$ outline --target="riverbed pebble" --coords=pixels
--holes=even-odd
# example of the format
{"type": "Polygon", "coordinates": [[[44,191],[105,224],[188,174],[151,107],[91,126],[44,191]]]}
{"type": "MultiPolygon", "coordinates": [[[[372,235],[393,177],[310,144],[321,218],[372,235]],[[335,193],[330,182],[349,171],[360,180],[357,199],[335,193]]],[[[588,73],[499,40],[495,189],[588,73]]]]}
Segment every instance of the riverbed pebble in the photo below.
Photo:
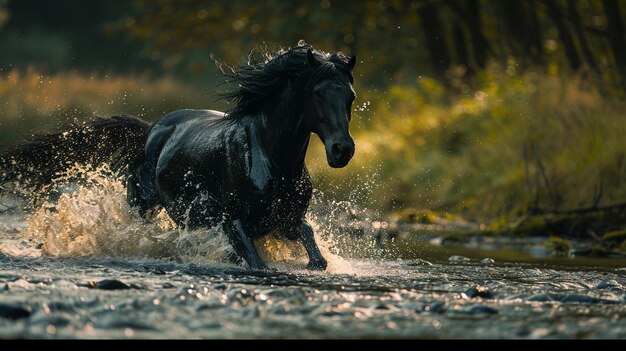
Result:
{"type": "Polygon", "coordinates": [[[15,320],[29,317],[31,314],[30,308],[28,307],[6,303],[0,303],[0,318],[5,318],[15,320]]]}
{"type": "Polygon", "coordinates": [[[464,293],[467,297],[472,298],[477,297],[489,299],[494,298],[494,296],[492,292],[486,287],[479,285],[474,285],[466,290],[464,293]]]}
{"type": "Polygon", "coordinates": [[[609,281],[603,281],[597,284],[593,289],[598,290],[604,290],[619,291],[624,290],[624,287],[616,281],[615,280],[611,280],[609,281]]]}
{"type": "Polygon", "coordinates": [[[96,282],[92,281],[90,284],[91,287],[96,289],[107,290],[123,290],[132,288],[128,285],[118,280],[114,279],[107,279],[96,282]]]}

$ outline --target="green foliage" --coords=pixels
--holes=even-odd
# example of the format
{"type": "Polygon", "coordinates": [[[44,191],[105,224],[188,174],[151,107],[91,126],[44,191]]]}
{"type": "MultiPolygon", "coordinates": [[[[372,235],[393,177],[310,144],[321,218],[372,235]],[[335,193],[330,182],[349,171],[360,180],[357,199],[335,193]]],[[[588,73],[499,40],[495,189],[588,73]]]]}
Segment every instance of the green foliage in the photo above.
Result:
{"type": "Polygon", "coordinates": [[[606,250],[611,252],[615,252],[623,254],[626,254],[626,228],[621,230],[613,231],[606,233],[602,236],[600,245],[606,250]]]}
{"type": "Polygon", "coordinates": [[[406,208],[392,215],[392,220],[402,223],[409,223],[432,224],[438,222],[439,216],[434,212],[430,210],[426,209],[406,208]]]}
{"type": "Polygon", "coordinates": [[[207,58],[209,52],[224,62],[236,64],[252,50],[273,51],[277,48],[294,46],[301,38],[325,51],[342,51],[347,54],[358,53],[360,64],[359,75],[370,82],[385,84],[390,73],[397,77],[407,73],[416,74],[419,67],[425,68],[424,61],[425,53],[416,49],[417,41],[414,34],[419,32],[415,4],[400,1],[386,2],[367,0],[361,2],[305,0],[301,1],[270,0],[261,2],[254,2],[243,0],[221,0],[208,2],[200,0],[188,0],[176,5],[166,0],[136,0],[135,9],[117,22],[117,29],[127,33],[132,37],[148,44],[147,54],[162,61],[168,67],[183,65],[199,71],[204,70],[213,63],[207,58]],[[207,54],[202,59],[190,58],[188,54],[199,50],[207,54]],[[418,67],[413,67],[407,62],[413,62],[418,67]],[[382,66],[389,73],[383,74],[382,66]],[[394,42],[388,39],[393,36],[394,42]]]}
{"type": "Polygon", "coordinates": [[[356,155],[347,170],[328,172],[322,148],[315,145],[309,159],[313,173],[326,188],[331,188],[336,197],[350,199],[358,184],[354,179],[368,180],[374,185],[366,185],[369,196],[368,206],[389,210],[407,207],[428,208],[453,212],[463,212],[482,217],[524,212],[536,199],[542,207],[576,208],[590,205],[601,183],[604,192],[600,203],[610,203],[623,200],[626,196],[626,107],[619,97],[606,97],[580,76],[560,77],[531,72],[520,75],[508,75],[495,66],[477,76],[472,88],[458,94],[444,93],[438,82],[424,77],[414,85],[392,86],[384,91],[358,90],[357,106],[368,105],[363,111],[356,110],[352,125],[357,147],[356,155]],[[540,160],[545,172],[542,177],[536,159],[540,160]],[[527,151],[532,145],[537,155],[527,151]]]}
{"type": "Polygon", "coordinates": [[[555,236],[551,236],[542,244],[548,249],[558,256],[564,256],[569,254],[572,249],[572,245],[568,240],[555,236]]]}
{"type": "MultiPolygon", "coordinates": [[[[543,164],[550,186],[560,199],[560,208],[572,208],[590,205],[599,184],[603,184],[603,195],[600,204],[622,201],[626,196],[626,140],[626,119],[624,103],[617,98],[604,97],[579,76],[567,78],[531,73],[509,76],[494,67],[479,76],[466,93],[450,94],[436,80],[421,78],[413,85],[393,86],[384,91],[356,87],[358,93],[352,127],[358,150],[350,165],[343,169],[331,169],[327,166],[323,146],[313,139],[307,161],[317,187],[337,200],[352,200],[361,206],[388,211],[415,208],[462,213],[470,217],[499,217],[490,227],[496,231],[505,227],[511,214],[518,215],[530,206],[539,190],[539,205],[551,208],[553,200],[544,180],[536,177],[538,165],[524,156],[525,145],[533,144],[543,164]]],[[[77,74],[43,75],[33,71],[22,75],[15,71],[0,78],[0,125],[0,139],[4,145],[18,140],[34,131],[58,127],[62,122],[91,115],[132,114],[148,119],[154,119],[167,112],[180,108],[215,108],[208,92],[202,92],[171,78],[152,79],[146,76],[84,76],[77,74]]],[[[539,230],[544,230],[545,223],[537,223],[539,230]]],[[[530,219],[523,226],[528,229],[530,219]]]]}
{"type": "Polygon", "coordinates": [[[0,30],[9,18],[9,13],[6,8],[6,3],[7,5],[8,0],[0,0],[0,30]]]}
{"type": "Polygon", "coordinates": [[[603,235],[602,237],[602,241],[605,242],[612,242],[614,243],[624,241],[626,240],[626,229],[622,230],[620,230],[608,232],[603,235]]]}
{"type": "Polygon", "coordinates": [[[89,74],[95,72],[117,73],[140,72],[149,71],[154,74],[160,70],[160,64],[141,55],[143,43],[131,40],[125,33],[114,33],[110,28],[110,24],[129,10],[133,5],[126,1],[98,1],[66,0],[62,1],[34,0],[25,1],[13,0],[0,0],[0,46],[2,53],[0,57],[0,72],[15,69],[25,70],[32,67],[42,73],[77,70],[89,74]]]}
{"type": "Polygon", "coordinates": [[[146,54],[168,66],[185,65],[200,71],[211,62],[190,58],[190,54],[199,50],[210,53],[227,62],[236,62],[253,49],[267,50],[264,45],[289,47],[303,39],[321,49],[328,51],[340,50],[347,54],[356,53],[360,60],[358,72],[367,83],[382,86],[396,83],[407,84],[420,74],[432,75],[439,79],[454,80],[455,71],[470,76],[483,70],[490,60],[507,66],[507,73],[523,72],[530,68],[540,66],[553,73],[569,66],[572,71],[585,70],[602,77],[604,82],[616,87],[625,79],[620,56],[625,43],[613,45],[624,38],[619,25],[613,26],[612,18],[619,20],[624,14],[624,6],[614,5],[615,13],[601,0],[592,0],[564,3],[560,1],[440,1],[420,0],[398,1],[364,0],[360,2],[320,0],[287,1],[273,0],[254,2],[246,0],[220,0],[208,2],[201,0],[186,0],[175,4],[168,0],[135,0],[133,9],[117,21],[116,28],[149,45],[146,54]]]}
{"type": "Polygon", "coordinates": [[[19,141],[35,132],[58,128],[64,123],[77,119],[82,120],[94,115],[105,116],[118,114],[130,114],[149,120],[153,120],[170,111],[181,108],[199,108],[206,107],[208,103],[206,94],[171,78],[153,79],[147,76],[85,76],[74,73],[46,75],[30,70],[26,74],[15,71],[0,77],[0,150],[5,145],[19,141]]]}

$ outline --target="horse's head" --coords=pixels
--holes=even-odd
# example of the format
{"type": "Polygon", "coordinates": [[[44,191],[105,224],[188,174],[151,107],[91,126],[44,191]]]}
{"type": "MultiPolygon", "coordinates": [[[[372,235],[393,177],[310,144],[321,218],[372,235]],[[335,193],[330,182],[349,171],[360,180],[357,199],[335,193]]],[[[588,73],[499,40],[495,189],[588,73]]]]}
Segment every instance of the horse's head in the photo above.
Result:
{"type": "Polygon", "coordinates": [[[357,58],[353,56],[347,63],[335,54],[328,60],[321,60],[309,49],[307,53],[307,64],[315,68],[312,83],[307,92],[310,96],[309,114],[312,121],[312,131],[318,135],[324,144],[328,163],[331,167],[338,168],[346,166],[354,154],[355,146],[353,139],[349,132],[349,124],[351,117],[351,106],[356,96],[352,86],[352,72],[357,58]]]}

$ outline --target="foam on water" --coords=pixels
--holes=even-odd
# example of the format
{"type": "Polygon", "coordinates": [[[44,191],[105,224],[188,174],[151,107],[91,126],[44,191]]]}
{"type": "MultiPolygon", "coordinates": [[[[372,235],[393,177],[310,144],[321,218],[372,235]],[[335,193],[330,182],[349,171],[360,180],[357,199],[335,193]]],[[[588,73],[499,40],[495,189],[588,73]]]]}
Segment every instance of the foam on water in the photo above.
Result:
{"type": "Polygon", "coordinates": [[[97,256],[168,259],[185,262],[210,263],[226,263],[231,248],[220,231],[216,229],[196,231],[179,230],[164,210],[160,210],[149,220],[142,219],[138,212],[127,204],[125,186],[122,179],[113,175],[106,166],[95,169],[77,166],[55,182],[56,186],[69,184],[68,179],[81,184],[70,191],[64,191],[55,202],[44,202],[27,218],[28,228],[25,233],[32,241],[41,244],[42,255],[64,257],[97,256]]]}
{"type": "MultiPolygon", "coordinates": [[[[43,202],[26,218],[27,226],[22,235],[32,243],[30,250],[24,249],[25,242],[13,240],[11,244],[3,243],[0,249],[4,254],[33,257],[39,255],[57,257],[118,257],[138,259],[157,259],[181,262],[213,264],[230,264],[228,257],[233,251],[226,237],[219,227],[208,230],[179,230],[163,209],[147,220],[142,218],[136,210],[127,204],[125,183],[122,178],[116,176],[105,166],[95,169],[76,165],[63,176],[58,178],[53,186],[64,190],[56,200],[43,202]]],[[[333,222],[339,219],[335,212],[341,207],[334,203],[335,210],[325,211],[324,219],[319,219],[321,200],[312,202],[318,209],[307,216],[316,234],[316,240],[329,264],[326,272],[358,274],[340,245],[341,227],[333,222]]],[[[270,234],[254,243],[262,258],[272,266],[288,270],[303,270],[309,260],[304,247],[299,243],[281,239],[275,234],[270,234]]]]}

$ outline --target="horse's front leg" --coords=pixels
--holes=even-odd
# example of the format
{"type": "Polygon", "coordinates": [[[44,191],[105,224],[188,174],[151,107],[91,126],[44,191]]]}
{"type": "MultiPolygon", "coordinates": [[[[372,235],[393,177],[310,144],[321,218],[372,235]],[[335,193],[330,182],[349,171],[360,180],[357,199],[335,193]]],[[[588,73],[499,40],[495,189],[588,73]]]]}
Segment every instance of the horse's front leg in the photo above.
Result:
{"type": "Polygon", "coordinates": [[[315,241],[312,227],[304,220],[294,228],[295,233],[293,233],[297,239],[301,241],[305,248],[309,257],[309,262],[306,269],[324,271],[327,267],[327,261],[322,255],[315,241]]]}
{"type": "Polygon", "coordinates": [[[225,232],[237,255],[241,255],[251,268],[256,269],[268,269],[268,267],[262,260],[258,254],[250,238],[247,234],[243,224],[240,220],[236,220],[232,221],[227,221],[223,226],[225,232]]]}

